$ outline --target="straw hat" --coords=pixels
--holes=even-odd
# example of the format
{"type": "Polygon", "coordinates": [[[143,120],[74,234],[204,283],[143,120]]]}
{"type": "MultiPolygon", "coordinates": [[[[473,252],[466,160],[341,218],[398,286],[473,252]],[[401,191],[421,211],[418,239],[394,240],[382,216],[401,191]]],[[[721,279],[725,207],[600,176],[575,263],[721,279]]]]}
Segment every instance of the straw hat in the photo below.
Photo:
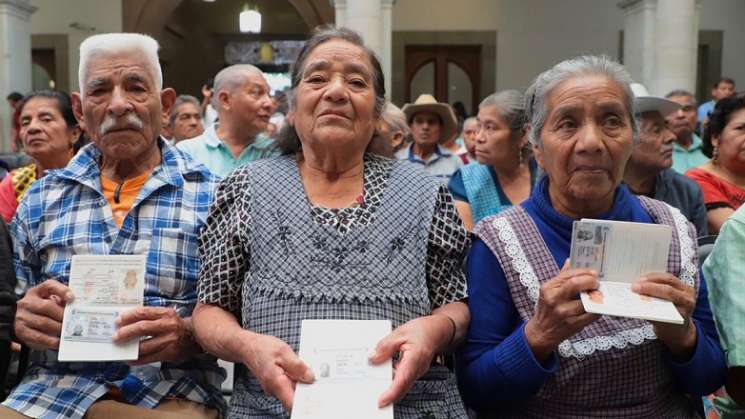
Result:
{"type": "Polygon", "coordinates": [[[653,111],[657,111],[664,117],[682,107],[677,103],[663,98],[650,95],[645,86],[639,83],[631,83],[630,87],[634,95],[635,110],[637,114],[653,111]]]}
{"type": "Polygon", "coordinates": [[[423,112],[430,112],[438,115],[442,122],[439,143],[442,143],[456,135],[457,131],[457,120],[453,111],[450,105],[446,103],[439,103],[431,94],[423,94],[418,97],[414,103],[405,104],[402,109],[407,118],[407,122],[410,124],[415,114],[423,112]]]}

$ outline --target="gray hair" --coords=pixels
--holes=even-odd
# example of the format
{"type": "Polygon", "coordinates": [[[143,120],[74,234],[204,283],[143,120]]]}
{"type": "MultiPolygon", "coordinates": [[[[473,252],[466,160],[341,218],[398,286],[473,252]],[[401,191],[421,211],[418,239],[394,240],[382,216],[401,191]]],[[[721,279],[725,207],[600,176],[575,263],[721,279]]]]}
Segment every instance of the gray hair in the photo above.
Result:
{"type": "Polygon", "coordinates": [[[213,89],[213,93],[211,101],[213,107],[219,112],[221,108],[219,100],[219,92],[224,91],[231,93],[240,88],[246,83],[247,77],[251,74],[260,74],[263,78],[263,72],[256,66],[248,64],[236,64],[225,68],[218,72],[214,80],[213,89]]]}
{"type": "MultiPolygon", "coordinates": [[[[474,116],[466,118],[463,122],[463,129],[465,129],[465,126],[470,123],[478,123],[478,121],[477,117],[474,116]]],[[[483,105],[483,100],[482,103],[483,105]]]]}
{"type": "Polygon", "coordinates": [[[665,95],[665,98],[670,99],[668,98],[675,97],[688,97],[692,99],[693,103],[693,105],[696,105],[697,101],[694,95],[690,92],[684,89],[675,89],[665,95]]]}
{"type": "MultiPolygon", "coordinates": [[[[372,74],[375,97],[375,116],[380,117],[385,104],[385,93],[384,76],[380,62],[374,51],[365,45],[361,36],[356,32],[347,28],[338,28],[331,26],[323,26],[316,29],[311,37],[306,42],[300,51],[296,60],[291,69],[291,85],[287,95],[290,113],[295,109],[297,90],[303,75],[307,59],[315,48],[326,42],[334,40],[342,40],[350,43],[362,49],[372,65],[372,74]]],[[[299,151],[301,147],[301,143],[294,126],[286,123],[277,135],[277,143],[284,154],[290,154],[299,151]]]]}
{"type": "Polygon", "coordinates": [[[628,113],[633,134],[633,139],[637,139],[638,129],[637,122],[634,117],[635,113],[634,96],[631,90],[630,85],[633,81],[623,66],[606,56],[579,56],[559,63],[539,75],[527,90],[525,96],[525,104],[528,121],[531,127],[528,138],[533,145],[542,145],[540,134],[548,116],[547,98],[559,84],[574,77],[596,75],[603,76],[619,84],[625,95],[624,104],[628,113]]]}
{"type": "Polygon", "coordinates": [[[136,53],[146,61],[146,66],[150,71],[154,81],[156,90],[158,91],[162,90],[163,82],[163,78],[158,56],[159,45],[157,41],[148,35],[133,33],[110,33],[106,34],[99,34],[88,37],[80,44],[80,57],[78,73],[80,91],[82,96],[85,96],[85,80],[87,76],[89,62],[93,57],[100,56],[107,56],[127,52],[132,52],[136,53]]]}
{"type": "Polygon", "coordinates": [[[499,115],[509,127],[511,135],[523,134],[526,128],[527,118],[525,110],[525,103],[523,94],[516,90],[507,90],[495,93],[488,96],[479,104],[479,108],[492,107],[496,107],[499,115]]]}
{"type": "Polygon", "coordinates": [[[170,124],[173,125],[178,115],[178,111],[180,106],[188,103],[195,105],[198,110],[200,109],[200,103],[196,97],[189,95],[184,94],[178,96],[173,104],[170,116],[169,115],[170,124]]]}
{"type": "Polygon", "coordinates": [[[391,132],[402,132],[405,138],[409,135],[410,129],[406,119],[406,116],[403,111],[391,102],[386,102],[381,115],[383,122],[389,126],[391,132]]]}

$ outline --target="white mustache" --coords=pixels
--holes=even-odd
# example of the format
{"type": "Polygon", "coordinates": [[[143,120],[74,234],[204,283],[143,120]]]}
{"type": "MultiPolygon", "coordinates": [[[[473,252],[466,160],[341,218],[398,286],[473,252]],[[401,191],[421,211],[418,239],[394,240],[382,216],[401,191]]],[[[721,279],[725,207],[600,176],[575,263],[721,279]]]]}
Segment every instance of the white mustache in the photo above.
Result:
{"type": "Polygon", "coordinates": [[[99,129],[99,135],[102,136],[114,129],[134,129],[140,131],[144,128],[144,124],[139,116],[133,113],[127,113],[125,117],[118,119],[109,114],[106,115],[99,129]]]}

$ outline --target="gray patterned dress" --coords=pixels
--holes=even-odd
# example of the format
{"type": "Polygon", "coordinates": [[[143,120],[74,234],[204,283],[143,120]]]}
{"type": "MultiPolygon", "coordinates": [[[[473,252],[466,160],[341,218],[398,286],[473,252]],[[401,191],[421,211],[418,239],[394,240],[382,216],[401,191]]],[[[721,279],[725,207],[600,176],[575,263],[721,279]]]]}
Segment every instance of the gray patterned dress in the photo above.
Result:
{"type": "MultiPolygon", "coordinates": [[[[337,210],[314,207],[307,202],[295,157],[287,156],[257,161],[233,172],[220,186],[205,229],[200,238],[200,250],[203,262],[199,288],[199,301],[214,304],[234,313],[246,329],[278,337],[297,351],[301,319],[390,319],[394,328],[412,319],[429,314],[434,308],[467,297],[461,263],[469,242],[467,233],[458,217],[447,189],[409,164],[366,155],[364,171],[364,198],[359,205],[337,210]]],[[[433,365],[429,371],[394,408],[395,418],[466,418],[452,375],[444,367],[433,365]]],[[[229,414],[230,418],[287,418],[287,414],[277,400],[263,393],[258,382],[245,366],[237,365],[235,387],[229,414]]]]}

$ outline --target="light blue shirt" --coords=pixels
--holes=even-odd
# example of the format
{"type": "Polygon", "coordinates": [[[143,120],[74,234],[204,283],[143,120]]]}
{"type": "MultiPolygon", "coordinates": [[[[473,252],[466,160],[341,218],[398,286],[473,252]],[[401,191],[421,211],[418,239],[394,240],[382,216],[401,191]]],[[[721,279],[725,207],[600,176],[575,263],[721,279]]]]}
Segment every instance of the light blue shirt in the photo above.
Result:
{"type": "Polygon", "coordinates": [[[699,106],[697,113],[697,118],[700,123],[704,123],[708,118],[710,113],[714,110],[716,103],[713,99],[710,101],[706,102],[699,106]]]}
{"type": "Polygon", "coordinates": [[[219,123],[215,123],[207,128],[201,136],[179,142],[176,147],[186,152],[196,161],[204,165],[215,175],[222,178],[235,169],[244,165],[249,162],[263,158],[278,156],[281,152],[274,140],[262,134],[258,135],[253,142],[246,147],[237,158],[232,153],[229,147],[222,142],[216,133],[219,123]]]}
{"type": "Polygon", "coordinates": [[[698,167],[709,161],[709,158],[702,152],[702,141],[696,134],[692,134],[692,142],[688,148],[689,149],[684,148],[677,143],[673,143],[673,163],[672,168],[677,172],[684,175],[687,170],[698,167]]]}

